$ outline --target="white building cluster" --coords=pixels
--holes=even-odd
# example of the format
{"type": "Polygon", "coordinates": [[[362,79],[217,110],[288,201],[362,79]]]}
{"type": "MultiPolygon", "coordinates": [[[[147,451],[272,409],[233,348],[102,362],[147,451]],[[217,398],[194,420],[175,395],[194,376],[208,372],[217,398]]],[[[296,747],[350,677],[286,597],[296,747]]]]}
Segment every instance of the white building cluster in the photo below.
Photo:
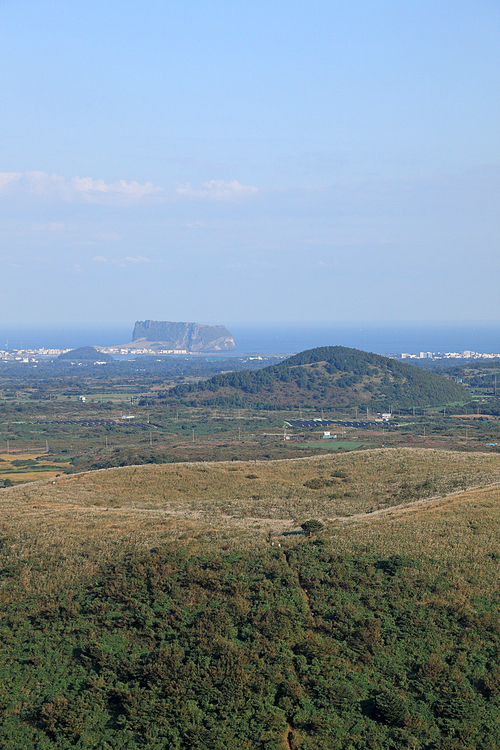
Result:
{"type": "Polygon", "coordinates": [[[500,358],[500,353],[482,353],[469,350],[465,350],[461,352],[426,352],[422,351],[417,354],[413,353],[402,353],[393,355],[389,355],[393,358],[403,360],[410,359],[415,359],[419,360],[426,359],[434,360],[457,359],[495,359],[500,358]]]}
{"type": "Polygon", "coordinates": [[[162,349],[134,348],[110,347],[97,347],[101,352],[113,355],[156,355],[160,354],[165,355],[171,354],[178,355],[191,354],[186,350],[175,349],[170,350],[162,349]]]}
{"type": "Polygon", "coordinates": [[[43,348],[39,349],[12,349],[0,350],[0,360],[30,362],[35,362],[42,359],[54,358],[65,352],[70,351],[70,349],[52,349],[43,348]]]}
{"type": "MultiPolygon", "coordinates": [[[[447,360],[463,359],[465,360],[500,359],[500,353],[491,353],[477,352],[470,350],[466,350],[459,352],[436,352],[422,351],[418,353],[394,353],[384,355],[398,360],[447,360]]],[[[52,359],[72,349],[65,349],[40,348],[41,349],[10,349],[0,350],[0,361],[36,362],[45,359],[52,359]]],[[[173,355],[199,355],[204,353],[198,352],[190,352],[186,350],[176,349],[122,348],[124,347],[95,347],[99,351],[116,356],[173,355]]],[[[262,359],[262,357],[256,356],[248,359],[262,359]]]]}
{"type": "MultiPolygon", "coordinates": [[[[41,349],[10,349],[0,350],[0,361],[36,362],[45,359],[53,359],[64,353],[71,351],[71,349],[39,348],[41,349]]],[[[185,350],[161,350],[142,348],[101,347],[95,347],[98,351],[115,355],[127,355],[131,356],[150,355],[182,355],[193,354],[185,350]]]]}

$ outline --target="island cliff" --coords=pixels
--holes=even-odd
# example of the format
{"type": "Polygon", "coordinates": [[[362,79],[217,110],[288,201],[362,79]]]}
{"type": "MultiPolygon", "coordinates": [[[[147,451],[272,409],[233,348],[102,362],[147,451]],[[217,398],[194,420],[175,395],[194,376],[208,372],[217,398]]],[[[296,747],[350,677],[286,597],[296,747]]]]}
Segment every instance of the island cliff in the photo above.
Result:
{"type": "Polygon", "coordinates": [[[136,321],[133,334],[133,341],[135,345],[151,348],[163,348],[175,350],[184,350],[193,352],[208,351],[228,351],[235,348],[234,336],[223,326],[211,326],[194,323],[145,320],[147,321],[136,321]]]}

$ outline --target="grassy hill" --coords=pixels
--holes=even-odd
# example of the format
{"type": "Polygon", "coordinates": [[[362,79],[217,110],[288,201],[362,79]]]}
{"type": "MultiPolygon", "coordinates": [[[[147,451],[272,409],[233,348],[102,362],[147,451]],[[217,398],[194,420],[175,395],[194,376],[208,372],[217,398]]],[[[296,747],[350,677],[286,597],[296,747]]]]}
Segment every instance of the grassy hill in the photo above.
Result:
{"type": "Polygon", "coordinates": [[[217,375],[205,381],[177,386],[164,395],[167,400],[179,399],[184,403],[191,405],[288,408],[330,405],[346,406],[353,405],[369,406],[381,410],[419,406],[438,406],[467,399],[467,391],[460,385],[438,374],[422,370],[411,365],[378,355],[344,347],[336,346],[308,350],[256,372],[244,371],[217,375]]]}
{"type": "Polygon", "coordinates": [[[389,749],[490,750],[500,747],[500,604],[498,584],[500,557],[500,456],[402,448],[287,461],[173,464],[105,470],[0,490],[0,568],[2,572],[0,634],[0,745],[8,750],[20,748],[228,749],[339,750],[389,749]],[[301,524],[312,517],[321,521],[325,529],[309,538],[301,533],[301,524]]]}

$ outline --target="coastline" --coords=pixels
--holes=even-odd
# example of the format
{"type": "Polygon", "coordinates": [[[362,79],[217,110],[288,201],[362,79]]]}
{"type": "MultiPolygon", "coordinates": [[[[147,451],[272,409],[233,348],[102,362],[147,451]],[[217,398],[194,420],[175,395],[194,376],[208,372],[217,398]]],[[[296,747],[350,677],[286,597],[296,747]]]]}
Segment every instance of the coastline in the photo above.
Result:
{"type": "MultiPolygon", "coordinates": [[[[262,354],[290,354],[316,347],[340,345],[380,354],[435,352],[500,352],[500,326],[494,322],[460,323],[398,323],[376,324],[368,322],[351,324],[309,323],[284,324],[280,323],[228,323],[227,328],[235,336],[236,348],[229,353],[233,355],[262,354]]],[[[110,347],[125,348],[123,342],[130,342],[132,324],[125,323],[108,326],[86,325],[61,327],[33,325],[29,326],[0,325],[0,350],[56,349],[66,350],[88,345],[104,348],[110,347]]]]}

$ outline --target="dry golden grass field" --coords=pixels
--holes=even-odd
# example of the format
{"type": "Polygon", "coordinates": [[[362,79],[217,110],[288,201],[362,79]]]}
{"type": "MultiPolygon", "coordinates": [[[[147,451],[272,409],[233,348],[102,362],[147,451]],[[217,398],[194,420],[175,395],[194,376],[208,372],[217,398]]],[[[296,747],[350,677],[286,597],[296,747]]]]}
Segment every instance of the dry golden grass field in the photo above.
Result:
{"type": "MultiPolygon", "coordinates": [[[[267,535],[284,547],[304,542],[299,524],[312,517],[324,523],[323,539],[341,550],[369,549],[382,554],[423,554],[438,558],[442,564],[463,567],[465,580],[495,576],[500,550],[500,456],[496,454],[466,453],[407,448],[391,449],[336,455],[328,454],[309,458],[279,461],[170,464],[118,468],[37,481],[0,490],[0,533],[3,540],[2,555],[23,563],[22,585],[25,593],[54,590],[64,582],[92,574],[103,563],[130,547],[149,548],[165,544],[182,545],[194,552],[265,548],[267,535]]],[[[14,586],[8,596],[17,596],[14,586]]]]}

